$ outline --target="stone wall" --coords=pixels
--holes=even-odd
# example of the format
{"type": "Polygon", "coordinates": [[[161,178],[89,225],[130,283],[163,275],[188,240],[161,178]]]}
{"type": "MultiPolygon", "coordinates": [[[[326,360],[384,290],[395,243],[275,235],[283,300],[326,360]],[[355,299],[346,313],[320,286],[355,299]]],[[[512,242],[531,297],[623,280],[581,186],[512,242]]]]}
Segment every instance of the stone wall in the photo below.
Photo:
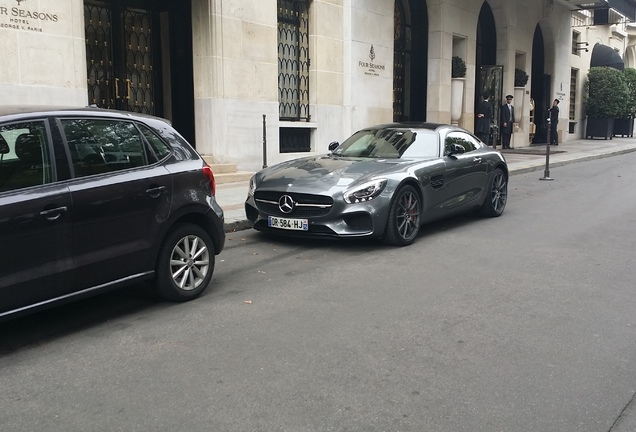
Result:
{"type": "Polygon", "coordinates": [[[0,0],[0,56],[2,63],[0,70],[0,103],[7,105],[42,105],[81,106],[87,104],[87,89],[85,43],[83,20],[83,0],[51,0],[36,2],[18,2],[14,0],[0,0]]]}

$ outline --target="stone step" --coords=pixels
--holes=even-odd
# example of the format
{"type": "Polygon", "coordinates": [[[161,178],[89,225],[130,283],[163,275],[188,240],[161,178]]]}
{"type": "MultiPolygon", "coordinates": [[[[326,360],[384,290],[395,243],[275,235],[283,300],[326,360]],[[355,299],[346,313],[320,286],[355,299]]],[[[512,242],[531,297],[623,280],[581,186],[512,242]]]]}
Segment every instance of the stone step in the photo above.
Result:
{"type": "Polygon", "coordinates": [[[203,158],[210,166],[213,172],[217,184],[222,184],[248,181],[254,173],[252,172],[238,171],[236,164],[222,163],[215,163],[212,156],[203,156],[203,158]]]}
{"type": "Polygon", "coordinates": [[[210,161],[206,160],[206,161],[210,166],[215,174],[220,173],[218,174],[225,173],[236,172],[237,168],[236,164],[225,164],[211,163],[210,161]]]}
{"type": "Polygon", "coordinates": [[[217,173],[212,166],[215,180],[217,184],[223,184],[237,182],[242,182],[249,181],[254,174],[253,172],[238,171],[232,172],[225,172],[217,173]]]}

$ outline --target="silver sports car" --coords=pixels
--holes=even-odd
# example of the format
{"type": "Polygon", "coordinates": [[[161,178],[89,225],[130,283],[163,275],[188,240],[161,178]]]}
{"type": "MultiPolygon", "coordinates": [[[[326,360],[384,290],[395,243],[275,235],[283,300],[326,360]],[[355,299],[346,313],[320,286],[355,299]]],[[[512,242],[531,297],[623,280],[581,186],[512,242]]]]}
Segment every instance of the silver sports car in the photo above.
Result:
{"type": "Polygon", "coordinates": [[[408,245],[414,241],[423,223],[472,210],[479,210],[484,216],[497,217],[503,213],[507,199],[508,170],[504,157],[497,151],[487,146],[466,130],[454,126],[428,123],[396,123],[367,128],[357,132],[341,144],[333,143],[329,146],[330,154],[296,159],[266,168],[254,175],[250,182],[245,211],[250,224],[257,230],[296,236],[373,237],[382,238],[393,245],[408,245]]]}

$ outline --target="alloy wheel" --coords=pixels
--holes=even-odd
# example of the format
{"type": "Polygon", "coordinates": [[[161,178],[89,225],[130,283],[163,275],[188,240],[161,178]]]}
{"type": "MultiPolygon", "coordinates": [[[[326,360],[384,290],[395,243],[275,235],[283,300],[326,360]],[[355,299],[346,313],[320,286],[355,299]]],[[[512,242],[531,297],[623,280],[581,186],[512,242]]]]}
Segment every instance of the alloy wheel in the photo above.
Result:
{"type": "Polygon", "coordinates": [[[191,291],[198,287],[204,280],[210,268],[210,253],[204,241],[199,237],[195,235],[189,235],[184,237],[176,244],[171,253],[170,258],[170,270],[174,284],[184,291],[191,291]]]}
{"type": "Polygon", "coordinates": [[[396,223],[398,232],[401,237],[406,240],[410,240],[419,229],[420,217],[420,207],[418,198],[416,194],[410,191],[406,191],[399,198],[396,214],[396,223]]]}
{"type": "Polygon", "coordinates": [[[505,175],[500,171],[495,174],[492,182],[491,191],[491,197],[492,207],[497,214],[501,213],[505,207],[507,199],[507,181],[505,175]]]}

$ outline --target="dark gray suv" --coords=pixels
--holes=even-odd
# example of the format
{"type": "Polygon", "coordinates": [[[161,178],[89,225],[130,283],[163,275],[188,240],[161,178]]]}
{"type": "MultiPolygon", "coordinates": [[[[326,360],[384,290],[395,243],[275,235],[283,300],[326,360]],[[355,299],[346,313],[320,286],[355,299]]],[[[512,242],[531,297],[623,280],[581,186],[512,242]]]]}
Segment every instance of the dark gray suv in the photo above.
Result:
{"type": "Polygon", "coordinates": [[[131,113],[89,108],[59,109],[0,107],[0,320],[34,310],[144,280],[154,280],[159,295],[174,301],[190,300],[202,293],[211,282],[216,256],[224,248],[223,212],[215,200],[215,180],[211,169],[194,149],[163,119],[131,113]]]}

